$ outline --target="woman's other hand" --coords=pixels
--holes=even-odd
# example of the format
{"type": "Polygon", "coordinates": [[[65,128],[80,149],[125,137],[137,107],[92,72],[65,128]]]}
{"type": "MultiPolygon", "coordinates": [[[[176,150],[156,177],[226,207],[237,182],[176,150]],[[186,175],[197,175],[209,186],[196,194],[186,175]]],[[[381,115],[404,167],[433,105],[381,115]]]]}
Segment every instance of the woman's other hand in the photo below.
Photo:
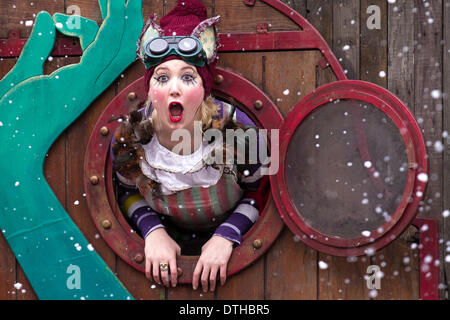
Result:
{"type": "Polygon", "coordinates": [[[206,242],[202,248],[202,252],[194,271],[192,284],[195,291],[198,287],[200,279],[204,293],[208,291],[208,283],[211,292],[215,291],[217,276],[219,272],[221,285],[225,285],[227,265],[233,249],[233,242],[222,237],[214,235],[206,242]]]}
{"type": "Polygon", "coordinates": [[[170,283],[174,288],[177,283],[177,267],[176,258],[181,252],[180,246],[169,236],[164,228],[158,228],[150,233],[145,239],[145,270],[146,276],[149,280],[153,280],[156,284],[161,284],[161,280],[166,287],[170,287],[170,283]],[[167,263],[169,268],[166,270],[160,271],[160,263],[167,263]],[[169,281],[169,271],[170,273],[170,281],[169,281]]]}

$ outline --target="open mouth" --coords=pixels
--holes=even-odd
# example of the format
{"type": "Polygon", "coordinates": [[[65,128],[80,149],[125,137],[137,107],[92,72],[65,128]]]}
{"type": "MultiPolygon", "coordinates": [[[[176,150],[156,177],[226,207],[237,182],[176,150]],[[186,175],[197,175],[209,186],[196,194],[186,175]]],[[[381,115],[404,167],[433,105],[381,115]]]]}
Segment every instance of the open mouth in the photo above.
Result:
{"type": "Polygon", "coordinates": [[[183,112],[183,108],[181,103],[177,102],[171,102],[169,106],[169,117],[172,122],[177,122],[181,121],[183,112]]]}

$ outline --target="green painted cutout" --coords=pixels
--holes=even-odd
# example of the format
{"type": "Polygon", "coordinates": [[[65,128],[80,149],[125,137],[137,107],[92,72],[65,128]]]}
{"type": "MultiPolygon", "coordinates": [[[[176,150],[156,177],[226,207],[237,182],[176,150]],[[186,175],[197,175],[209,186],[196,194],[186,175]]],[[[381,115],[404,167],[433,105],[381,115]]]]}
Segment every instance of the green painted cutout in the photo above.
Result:
{"type": "Polygon", "coordinates": [[[102,25],[98,28],[93,21],[82,18],[80,30],[70,30],[65,22],[70,17],[58,14],[52,17],[46,12],[39,12],[32,33],[15,66],[0,82],[0,139],[2,143],[0,150],[0,186],[2,193],[0,204],[0,228],[19,262],[38,297],[42,299],[133,299],[130,294],[88,242],[59,202],[44,178],[43,170],[46,153],[56,139],[136,58],[136,44],[143,25],[141,0],[98,0],[104,18],[102,25]],[[43,75],[43,64],[51,51],[55,38],[55,24],[62,33],[79,37],[82,41],[83,53],[80,63],[63,67],[48,75],[43,75]]]}

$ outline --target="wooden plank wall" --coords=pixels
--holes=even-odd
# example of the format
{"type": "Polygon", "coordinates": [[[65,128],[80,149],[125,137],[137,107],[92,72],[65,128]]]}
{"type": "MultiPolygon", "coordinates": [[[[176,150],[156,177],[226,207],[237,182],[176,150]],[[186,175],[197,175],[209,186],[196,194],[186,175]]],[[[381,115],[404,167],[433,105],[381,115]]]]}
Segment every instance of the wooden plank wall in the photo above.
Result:
{"type": "MultiPolygon", "coordinates": [[[[425,199],[419,210],[419,216],[439,220],[440,258],[440,296],[445,299],[450,263],[445,262],[450,239],[450,220],[441,213],[450,207],[450,138],[447,134],[450,130],[450,0],[436,0],[425,2],[418,0],[398,0],[391,4],[384,0],[282,0],[289,6],[303,15],[322,35],[340,61],[349,79],[359,79],[378,84],[396,94],[416,115],[427,142],[430,164],[429,184],[425,199]],[[367,22],[371,14],[366,11],[371,4],[380,8],[380,29],[368,29],[367,22]],[[430,94],[434,90],[443,93],[434,99],[430,94]],[[435,148],[436,142],[442,142],[443,149],[435,148]]],[[[45,167],[46,177],[62,204],[96,250],[137,299],[418,299],[420,266],[417,248],[412,250],[406,236],[398,239],[374,255],[355,258],[339,258],[320,253],[303,244],[286,228],[265,256],[243,271],[232,277],[214,293],[201,293],[186,286],[170,289],[154,287],[140,274],[115,255],[102,239],[88,216],[82,181],[84,152],[91,132],[99,115],[113,97],[130,83],[142,75],[143,67],[136,62],[120,76],[66,132],[62,134],[51,148],[45,167]],[[384,276],[381,281],[382,289],[373,294],[366,286],[366,268],[372,264],[380,265],[384,276]],[[318,268],[319,261],[326,262],[327,268],[318,268]]],[[[218,63],[242,74],[268,93],[279,106],[285,116],[295,103],[316,87],[335,80],[330,72],[315,66],[322,55],[314,51],[292,52],[224,53],[218,63]],[[292,93],[287,96],[282,93],[287,89],[292,93]]],[[[221,15],[220,33],[254,32],[258,22],[270,22],[270,31],[297,30],[297,26],[284,16],[257,0],[254,8],[244,6],[242,0],[204,0],[209,15],[221,15]]],[[[83,16],[102,22],[96,0],[55,0],[28,2],[10,0],[0,2],[0,38],[6,38],[8,30],[19,29],[21,37],[28,37],[31,28],[25,25],[25,21],[33,20],[37,12],[45,10],[51,13],[65,12],[70,5],[78,5],[83,16]]],[[[0,235],[0,299],[37,299],[26,278],[4,238],[0,235]]],[[[175,0],[143,0],[145,18],[154,11],[160,17],[174,6],[175,0]]],[[[49,73],[59,67],[76,62],[79,58],[67,58],[61,57],[47,63],[45,72],[49,73]]],[[[14,65],[16,58],[0,59],[0,78],[14,65]]],[[[413,234],[416,230],[410,228],[407,234],[413,234]]]]}

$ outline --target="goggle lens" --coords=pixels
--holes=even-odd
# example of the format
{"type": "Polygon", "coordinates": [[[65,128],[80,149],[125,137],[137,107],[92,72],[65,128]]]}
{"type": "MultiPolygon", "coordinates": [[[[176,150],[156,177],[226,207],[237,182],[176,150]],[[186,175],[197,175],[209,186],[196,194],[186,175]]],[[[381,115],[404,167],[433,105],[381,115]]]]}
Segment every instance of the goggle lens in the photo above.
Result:
{"type": "Polygon", "coordinates": [[[169,44],[163,39],[159,38],[154,40],[149,44],[148,48],[151,53],[155,55],[160,55],[165,53],[169,48],[169,44]]]}
{"type": "Polygon", "coordinates": [[[198,46],[197,42],[194,39],[190,38],[183,38],[178,44],[178,49],[183,53],[187,54],[195,52],[197,50],[198,46]]]}

